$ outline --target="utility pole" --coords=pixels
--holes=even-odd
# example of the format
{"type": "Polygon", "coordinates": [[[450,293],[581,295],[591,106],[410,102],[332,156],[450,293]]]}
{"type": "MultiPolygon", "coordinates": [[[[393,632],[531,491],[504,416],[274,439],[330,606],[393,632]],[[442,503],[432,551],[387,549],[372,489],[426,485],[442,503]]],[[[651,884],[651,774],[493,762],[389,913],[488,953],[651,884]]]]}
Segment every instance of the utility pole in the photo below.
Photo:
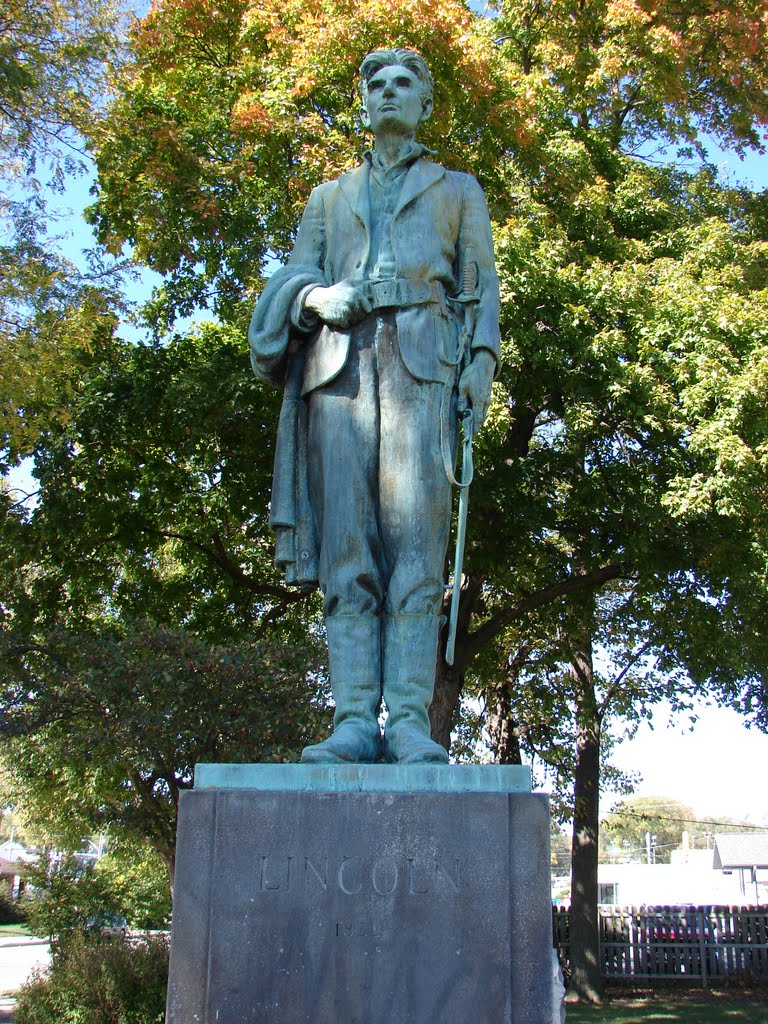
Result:
{"type": "Polygon", "coordinates": [[[647,862],[649,865],[655,862],[655,852],[657,840],[657,836],[652,834],[648,831],[646,834],[646,842],[647,862]]]}

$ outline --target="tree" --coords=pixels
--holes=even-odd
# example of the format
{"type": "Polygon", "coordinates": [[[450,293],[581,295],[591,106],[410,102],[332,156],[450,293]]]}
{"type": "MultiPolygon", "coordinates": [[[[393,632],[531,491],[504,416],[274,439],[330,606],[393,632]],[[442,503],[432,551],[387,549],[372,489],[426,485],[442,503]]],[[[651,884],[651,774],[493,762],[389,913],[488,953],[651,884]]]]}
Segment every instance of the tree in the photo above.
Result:
{"type": "Polygon", "coordinates": [[[553,874],[561,874],[566,873],[570,870],[571,854],[570,844],[566,834],[557,825],[553,818],[551,825],[550,832],[551,865],[553,874]]]}
{"type": "Polygon", "coordinates": [[[296,0],[255,5],[242,0],[219,4],[198,0],[184,5],[158,4],[133,31],[132,58],[115,84],[116,100],[93,138],[98,169],[98,196],[91,215],[101,241],[114,252],[129,241],[139,259],[167,276],[151,312],[162,325],[173,315],[208,306],[230,321],[236,321],[240,302],[251,304],[268,260],[289,253],[296,224],[312,186],[357,162],[362,153],[356,71],[364,54],[398,35],[430,52],[437,75],[436,107],[450,118],[436,117],[424,140],[451,154],[451,164],[463,165],[488,144],[480,128],[493,114],[490,66],[495,59],[489,30],[458,0],[438,5],[422,0],[387,4],[374,0],[353,4],[345,0],[309,6],[296,0]]]}
{"type": "Polygon", "coordinates": [[[69,423],[42,436],[36,452],[37,504],[33,509],[18,507],[6,496],[6,524],[0,555],[6,562],[6,587],[2,602],[12,612],[17,633],[65,621],[70,625],[117,608],[120,613],[171,625],[182,623],[211,639],[226,641],[279,618],[287,608],[308,602],[301,592],[284,588],[272,564],[267,525],[277,397],[247,373],[245,339],[230,328],[203,325],[161,347],[128,345],[109,334],[87,362],[82,359],[80,377],[69,405],[69,423]]]}
{"type": "MultiPolygon", "coordinates": [[[[172,870],[177,801],[197,758],[289,758],[323,726],[317,690],[322,681],[306,646],[283,647],[241,639],[258,622],[263,628],[305,598],[279,585],[262,542],[269,491],[268,476],[253,473],[265,419],[275,418],[275,396],[256,394],[255,381],[241,376],[246,354],[225,332],[205,328],[162,349],[126,345],[115,332],[124,303],[113,291],[114,276],[105,253],[93,253],[86,273],[61,256],[46,233],[50,216],[43,192],[84,167],[83,135],[95,136],[107,69],[119,67],[118,12],[109,4],[65,0],[61,3],[13,3],[3,15],[0,168],[6,188],[0,212],[11,231],[2,255],[6,273],[0,293],[0,468],[32,455],[40,489],[31,501],[1,487],[3,581],[0,610],[5,718],[2,726],[8,775],[34,823],[76,849],[84,835],[100,827],[151,843],[172,870]],[[264,692],[256,681],[270,674],[274,687],[264,692]],[[229,639],[227,648],[211,646],[217,637],[229,639]]],[[[278,639],[289,642],[292,630],[282,623],[278,639]]]]}
{"type": "Polygon", "coordinates": [[[79,270],[50,243],[56,219],[50,208],[50,194],[62,191],[66,176],[81,173],[86,165],[81,137],[104,93],[106,70],[119,59],[119,10],[110,0],[8,0],[0,17],[0,220],[5,240],[0,250],[4,271],[0,292],[0,374],[4,384],[0,400],[0,469],[32,453],[36,437],[56,420],[66,420],[71,375],[76,372],[79,352],[92,349],[94,335],[114,325],[117,300],[105,290],[105,265],[94,256],[88,275],[79,270]]]}
{"type": "Polygon", "coordinates": [[[143,624],[125,625],[101,626],[52,633],[44,644],[34,644],[7,631],[0,634],[2,657],[4,772],[7,787],[37,830],[57,836],[57,847],[77,850],[84,836],[105,831],[149,844],[163,860],[173,883],[176,821],[180,792],[192,786],[194,765],[199,762],[292,761],[323,727],[319,685],[306,650],[249,641],[218,647],[180,631],[143,624]]]}
{"type": "Polygon", "coordinates": [[[56,863],[43,856],[27,868],[27,880],[34,888],[36,896],[29,904],[29,923],[34,934],[48,938],[54,958],[60,957],[73,936],[85,929],[88,921],[98,919],[105,913],[119,913],[119,897],[105,878],[96,873],[92,865],[86,867],[76,857],[68,857],[56,863]]]}
{"type": "Polygon", "coordinates": [[[119,909],[126,918],[130,929],[154,930],[166,927],[171,915],[172,905],[168,874],[166,866],[158,855],[144,844],[139,843],[123,842],[101,857],[97,864],[98,875],[106,878],[109,888],[119,895],[119,909]]]}
{"type": "Polygon", "coordinates": [[[635,797],[617,804],[601,823],[601,830],[608,843],[608,851],[611,855],[637,862],[646,862],[650,845],[652,852],[651,863],[669,863],[672,851],[681,846],[683,833],[692,831],[696,816],[690,807],[677,801],[659,797],[635,797]],[[653,837],[650,843],[647,838],[649,834],[653,837]]]}
{"type": "MultiPolygon", "coordinates": [[[[23,823],[17,811],[9,802],[0,812],[0,842],[5,842],[10,840],[21,843],[29,843],[29,839],[23,825],[23,823]]],[[[5,794],[0,799],[6,800],[5,794]]]]}
{"type": "MultiPolygon", "coordinates": [[[[727,642],[715,657],[704,625],[713,619],[712,594],[724,596],[724,576],[714,572],[712,552],[723,547],[723,535],[748,550],[750,525],[740,532],[718,514],[700,517],[693,545],[668,507],[674,480],[696,478],[702,467],[686,436],[686,406],[675,401],[683,382],[673,373],[671,335],[653,335],[632,319],[636,284],[658,272],[657,255],[675,262],[682,241],[696,249],[719,202],[705,179],[660,173],[624,157],[652,139],[695,144],[702,124],[733,145],[755,144],[766,115],[761,74],[743,30],[747,25],[758,39],[765,29],[754,6],[734,4],[720,16],[701,14],[690,5],[582,4],[512,4],[503,6],[499,23],[504,42],[518,54],[520,79],[546,110],[539,132],[516,153],[528,174],[522,183],[510,172],[516,198],[533,198],[539,219],[510,223],[500,237],[503,269],[505,239],[555,229],[533,258],[520,243],[512,250],[524,265],[510,263],[507,276],[512,345],[507,450],[525,456],[501,506],[536,518],[522,523],[516,537],[537,537],[539,551],[528,554],[537,576],[570,583],[572,595],[582,582],[622,580],[631,624],[622,665],[653,651],[661,677],[667,664],[687,665],[700,685],[722,676],[742,685],[745,661],[727,642]],[[733,51],[745,88],[735,92],[730,69],[712,67],[709,45],[724,34],[743,43],[733,51]],[[684,612],[685,629],[676,629],[668,604],[670,592],[684,612]],[[550,475],[536,474],[536,456],[548,448],[550,475]],[[666,369],[654,357],[652,336],[669,355],[666,369]],[[558,272],[542,283],[542,271],[555,263],[558,272]],[[620,267],[623,293],[610,287],[620,267]],[[533,292],[537,303],[519,302],[533,292]]],[[[597,805],[601,715],[594,694],[595,605],[606,598],[582,594],[557,618],[561,651],[576,680],[576,815],[574,819],[574,973],[571,995],[598,998],[596,903],[597,805]]],[[[469,658],[499,629],[521,623],[523,648],[531,611],[539,607],[547,589],[524,585],[526,559],[509,559],[518,576],[503,604],[482,565],[465,592],[492,613],[462,648],[469,658]]],[[[759,233],[743,232],[732,296],[761,318],[760,288],[743,287],[745,269],[760,243],[759,233]]],[[[509,552],[511,538],[487,508],[481,518],[509,552]]],[[[706,347],[706,317],[688,334],[693,348],[706,347]]],[[[759,651],[751,668],[759,676],[759,651]]]]}
{"type": "MultiPolygon", "coordinates": [[[[721,357],[745,367],[753,363],[765,317],[762,275],[754,265],[765,245],[752,219],[744,215],[754,200],[718,187],[707,172],[695,176],[646,168],[619,157],[613,186],[600,198],[579,193],[578,220],[552,244],[544,208],[531,202],[526,209],[538,215],[500,244],[500,263],[515,301],[507,334],[515,339],[508,396],[507,438],[496,451],[519,452],[518,458],[493,460],[493,490],[485,500],[482,479],[475,499],[477,547],[468,568],[494,564],[493,586],[478,572],[485,619],[461,649],[469,652],[501,635],[500,659],[482,665],[481,683],[496,733],[514,757],[514,743],[538,734],[558,763],[573,766],[578,787],[588,769],[588,825],[573,819],[589,850],[587,883],[575,876],[574,887],[593,894],[588,912],[593,945],[596,940],[597,757],[607,712],[636,716],[667,691],[682,699],[692,687],[731,686],[734,693],[765,670],[760,631],[744,645],[745,612],[734,596],[750,592],[757,514],[726,515],[726,506],[702,503],[685,519],[673,511],[674,496],[690,482],[707,478],[708,467],[691,441],[690,403],[684,399],[698,366],[709,366],[713,334],[721,357]],[[609,650],[616,668],[608,675],[589,667],[596,650],[609,650]],[[547,591],[535,589],[540,579],[562,580],[548,592],[565,602],[546,602],[547,591]],[[511,572],[500,571],[491,544],[505,551],[511,572]],[[576,743],[579,759],[564,759],[562,743],[576,743]],[[569,733],[563,726],[575,716],[578,727],[569,733]],[[547,743],[547,731],[559,738],[560,746],[547,743]],[[514,521],[498,510],[515,508],[514,521]],[[598,695],[594,680],[607,675],[598,695]],[[494,508],[494,492],[504,497],[494,508]]],[[[582,149],[584,191],[594,179],[596,166],[582,149]]],[[[711,423],[711,407],[701,420],[702,434],[711,423]]],[[[597,972],[583,989],[598,991],[597,972]]]]}
{"type": "Polygon", "coordinates": [[[669,863],[672,851],[687,846],[692,849],[708,849],[714,836],[719,833],[747,832],[757,826],[726,817],[715,819],[697,817],[689,806],[665,797],[635,797],[618,803],[601,823],[604,857],[644,861],[650,856],[651,863],[669,863]]]}
{"type": "Polygon", "coordinates": [[[55,168],[67,162],[67,153],[77,154],[72,132],[81,132],[92,118],[93,106],[101,97],[108,65],[118,59],[119,6],[106,0],[34,0],[7,0],[2,13],[2,75],[0,89],[0,115],[3,121],[0,136],[0,154],[6,174],[10,165],[23,173],[23,160],[29,161],[26,169],[33,172],[37,162],[53,161],[55,168]]]}
{"type": "Polygon", "coordinates": [[[0,287],[0,374],[4,382],[0,402],[0,467],[3,471],[34,454],[40,437],[68,421],[71,416],[73,392],[83,364],[98,351],[105,335],[110,335],[116,326],[118,303],[115,295],[93,286],[68,261],[48,252],[42,243],[26,237],[0,251],[7,273],[0,287]]]}

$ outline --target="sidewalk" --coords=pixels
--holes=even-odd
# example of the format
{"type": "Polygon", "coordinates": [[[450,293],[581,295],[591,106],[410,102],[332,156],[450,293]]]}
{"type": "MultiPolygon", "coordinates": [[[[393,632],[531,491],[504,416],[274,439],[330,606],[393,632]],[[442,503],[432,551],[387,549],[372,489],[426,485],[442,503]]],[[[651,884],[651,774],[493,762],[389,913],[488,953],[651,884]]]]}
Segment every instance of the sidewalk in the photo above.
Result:
{"type": "Polygon", "coordinates": [[[48,940],[36,936],[26,935],[2,935],[0,938],[0,948],[41,945],[48,945],[48,940]]]}
{"type": "Polygon", "coordinates": [[[5,933],[0,938],[0,1024],[10,1024],[13,1020],[16,1007],[16,995],[23,984],[33,976],[34,972],[47,969],[50,959],[48,941],[35,936],[5,933]]]}

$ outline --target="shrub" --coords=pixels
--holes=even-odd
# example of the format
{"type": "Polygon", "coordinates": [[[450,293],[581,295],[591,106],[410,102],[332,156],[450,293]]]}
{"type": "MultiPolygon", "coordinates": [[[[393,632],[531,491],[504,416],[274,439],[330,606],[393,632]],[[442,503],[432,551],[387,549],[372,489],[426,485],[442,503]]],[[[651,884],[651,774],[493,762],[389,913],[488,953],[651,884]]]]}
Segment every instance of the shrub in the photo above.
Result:
{"type": "Polygon", "coordinates": [[[54,958],[64,951],[72,939],[81,933],[90,919],[99,919],[105,915],[122,914],[122,908],[107,879],[100,877],[92,866],[84,867],[74,855],[63,859],[59,865],[53,866],[43,857],[36,863],[28,867],[28,879],[33,887],[28,904],[29,925],[34,934],[49,937],[54,958]]]}
{"type": "Polygon", "coordinates": [[[170,918],[171,910],[170,886],[167,867],[156,852],[142,845],[121,841],[115,850],[102,857],[96,868],[97,875],[115,896],[110,905],[120,910],[128,920],[130,928],[138,930],[162,929],[170,918]]]}
{"type": "Polygon", "coordinates": [[[164,1017],[168,969],[168,942],[162,935],[133,943],[118,939],[75,935],[47,972],[36,976],[20,990],[14,1024],[162,1024],[164,1017]]]}

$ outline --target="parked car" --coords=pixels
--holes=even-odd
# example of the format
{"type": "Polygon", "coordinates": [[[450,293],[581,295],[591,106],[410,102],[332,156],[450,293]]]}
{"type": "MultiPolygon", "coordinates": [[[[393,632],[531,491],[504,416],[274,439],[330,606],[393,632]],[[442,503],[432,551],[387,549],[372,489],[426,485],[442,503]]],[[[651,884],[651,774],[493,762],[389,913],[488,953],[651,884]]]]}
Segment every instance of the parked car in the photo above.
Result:
{"type": "Polygon", "coordinates": [[[85,924],[86,930],[108,936],[118,936],[125,939],[127,932],[127,920],[123,915],[105,913],[88,918],[85,924]]]}

